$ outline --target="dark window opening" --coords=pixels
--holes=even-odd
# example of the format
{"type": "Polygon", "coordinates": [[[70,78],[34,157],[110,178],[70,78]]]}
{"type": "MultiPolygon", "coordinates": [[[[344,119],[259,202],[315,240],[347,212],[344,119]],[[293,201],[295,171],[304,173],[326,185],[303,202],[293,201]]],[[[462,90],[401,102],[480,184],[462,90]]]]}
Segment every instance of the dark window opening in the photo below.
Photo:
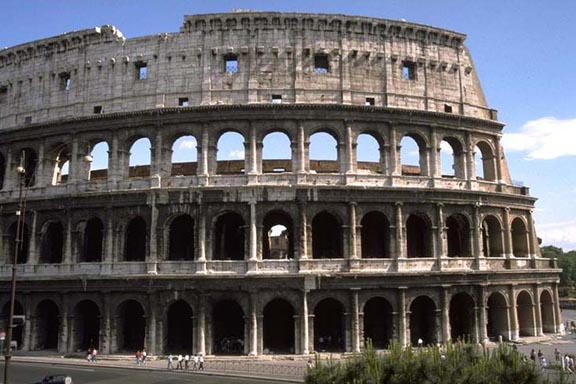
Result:
{"type": "Polygon", "coordinates": [[[77,350],[86,351],[91,348],[99,349],[100,319],[100,312],[97,305],[93,302],[85,299],[76,306],[74,314],[74,331],[75,349],[77,350]]]}
{"type": "Polygon", "coordinates": [[[432,255],[431,251],[430,230],[426,220],[419,216],[415,215],[411,215],[406,222],[406,229],[407,237],[406,241],[407,245],[407,254],[408,258],[418,258],[431,257],[432,255]]]}
{"type": "Polygon", "coordinates": [[[487,304],[488,309],[487,320],[487,335],[491,341],[497,341],[501,335],[505,340],[509,340],[508,313],[508,306],[506,300],[502,294],[498,293],[494,293],[490,295],[487,304]]]}
{"type": "Polygon", "coordinates": [[[394,322],[393,321],[393,310],[391,304],[385,299],[380,297],[376,297],[369,300],[364,307],[364,337],[366,342],[369,338],[370,339],[374,348],[377,349],[386,349],[389,345],[393,337],[394,322]]]}
{"type": "Polygon", "coordinates": [[[444,107],[444,112],[448,113],[452,113],[453,111],[453,109],[451,105],[445,104],[444,107]]]}
{"type": "Polygon", "coordinates": [[[181,97],[183,98],[178,98],[178,105],[182,107],[185,107],[189,106],[189,98],[187,97],[181,97]]]}
{"type": "Polygon", "coordinates": [[[42,350],[57,349],[60,332],[60,318],[57,305],[52,300],[43,300],[38,306],[36,312],[36,318],[35,320],[36,324],[35,341],[33,349],[38,350],[42,350]]]}
{"type": "Polygon", "coordinates": [[[375,106],[375,98],[371,97],[367,97],[365,103],[366,106],[375,106]]]}
{"type": "Polygon", "coordinates": [[[243,311],[239,304],[231,300],[225,300],[216,304],[214,308],[212,317],[213,335],[213,350],[214,354],[227,355],[240,355],[244,353],[244,333],[245,323],[243,311]]]}
{"type": "Polygon", "coordinates": [[[502,241],[502,233],[500,225],[497,219],[492,216],[487,216],[483,222],[482,227],[482,236],[483,252],[485,257],[501,257],[503,252],[502,241]]]}
{"type": "Polygon", "coordinates": [[[516,257],[527,257],[529,253],[528,244],[528,232],[524,223],[521,219],[517,218],[512,221],[512,241],[513,255],[516,257]]]}
{"type": "Polygon", "coordinates": [[[101,106],[94,106],[93,111],[94,114],[102,114],[103,112],[103,107],[101,106]]]}
{"type": "Polygon", "coordinates": [[[278,353],[283,354],[290,353],[294,353],[295,338],[294,311],[292,305],[283,299],[275,299],[266,305],[263,312],[263,332],[264,350],[270,353],[278,353]]]}
{"type": "Polygon", "coordinates": [[[314,259],[331,258],[342,258],[342,233],[341,226],[336,217],[330,213],[326,212],[322,212],[317,214],[312,221],[312,251],[314,259]]]}
{"type": "Polygon", "coordinates": [[[452,215],[446,220],[447,234],[447,245],[448,257],[471,257],[471,252],[469,239],[470,231],[470,226],[467,219],[461,215],[452,215]]]}
{"type": "Polygon", "coordinates": [[[416,66],[414,62],[406,61],[402,63],[402,79],[407,80],[416,80],[416,66]]]}
{"type": "Polygon", "coordinates": [[[65,91],[66,91],[70,90],[71,86],[71,75],[69,72],[59,73],[59,86],[60,90],[65,91]]]}
{"type": "Polygon", "coordinates": [[[451,339],[455,341],[475,342],[474,337],[475,324],[474,320],[475,316],[474,306],[474,301],[468,294],[462,293],[458,293],[450,300],[449,315],[451,334],[451,339]]]}
{"type": "Polygon", "coordinates": [[[314,313],[314,350],[320,352],[343,352],[345,349],[345,318],[344,309],[341,303],[334,299],[323,299],[316,307],[314,313]]]}
{"type": "Polygon", "coordinates": [[[436,333],[436,307],[433,300],[426,296],[419,296],[414,300],[410,306],[410,315],[409,319],[410,323],[410,330],[411,342],[413,346],[418,346],[421,340],[423,345],[436,344],[437,340],[436,333]]]}
{"type": "Polygon", "coordinates": [[[26,116],[24,119],[24,123],[27,124],[31,124],[32,122],[32,116],[26,116]]]}
{"type": "Polygon", "coordinates": [[[224,72],[227,73],[233,74],[237,73],[239,69],[239,65],[238,56],[235,54],[228,54],[224,56],[224,72]]]}
{"type": "Polygon", "coordinates": [[[274,104],[281,104],[282,102],[282,95],[272,95],[271,103],[272,102],[274,104]]]}
{"type": "Polygon", "coordinates": [[[147,242],[146,223],[141,217],[137,217],[132,219],[126,230],[125,259],[125,261],[145,261],[146,251],[146,240],[147,242]]]}
{"type": "Polygon", "coordinates": [[[42,238],[42,242],[40,259],[40,263],[49,263],[47,264],[61,263],[62,261],[64,236],[63,235],[63,225],[59,222],[54,222],[49,224],[42,238]]]}
{"type": "Polygon", "coordinates": [[[362,258],[385,258],[390,257],[389,247],[390,241],[390,225],[385,215],[379,212],[368,212],[363,218],[361,222],[361,246],[362,258]]]}
{"type": "Polygon", "coordinates": [[[167,325],[166,330],[167,334],[166,345],[166,353],[179,354],[183,354],[184,355],[192,351],[193,345],[193,312],[189,304],[182,300],[179,300],[171,304],[167,313],[167,325]]]}
{"type": "Polygon", "coordinates": [[[542,317],[542,328],[544,333],[555,333],[555,327],[554,304],[551,296],[549,291],[543,291],[540,297],[540,309],[542,317]]]}
{"type": "Polygon", "coordinates": [[[215,237],[214,260],[244,260],[244,221],[240,215],[236,213],[226,213],[218,218],[215,225],[214,235],[215,237]]]}
{"type": "Polygon", "coordinates": [[[139,80],[143,80],[147,79],[147,63],[141,62],[137,62],[136,64],[135,62],[136,72],[136,79],[139,80]]]}
{"type": "Polygon", "coordinates": [[[116,329],[117,331],[117,351],[124,351],[132,353],[137,350],[141,350],[144,346],[146,320],[144,311],[141,305],[137,301],[129,300],[120,305],[118,309],[116,329]]]}
{"type": "Polygon", "coordinates": [[[174,219],[170,225],[169,246],[169,260],[188,260],[190,261],[194,259],[194,223],[192,219],[189,215],[183,215],[174,219]]]}
{"type": "Polygon", "coordinates": [[[330,73],[330,68],[329,59],[328,55],[324,54],[316,54],[314,57],[314,72],[320,74],[330,73]]]}
{"type": "Polygon", "coordinates": [[[6,86],[2,86],[1,88],[0,86],[0,104],[5,103],[7,100],[7,96],[8,90],[6,86]]]}
{"type": "Polygon", "coordinates": [[[520,337],[532,336],[536,336],[535,332],[536,328],[535,320],[534,315],[534,311],[532,298],[528,292],[523,290],[518,294],[517,299],[517,306],[516,306],[518,322],[519,334],[520,337]]]}
{"type": "Polygon", "coordinates": [[[99,262],[102,260],[103,238],[103,225],[100,219],[96,218],[91,218],[86,224],[84,232],[83,250],[81,262],[99,262]]]}

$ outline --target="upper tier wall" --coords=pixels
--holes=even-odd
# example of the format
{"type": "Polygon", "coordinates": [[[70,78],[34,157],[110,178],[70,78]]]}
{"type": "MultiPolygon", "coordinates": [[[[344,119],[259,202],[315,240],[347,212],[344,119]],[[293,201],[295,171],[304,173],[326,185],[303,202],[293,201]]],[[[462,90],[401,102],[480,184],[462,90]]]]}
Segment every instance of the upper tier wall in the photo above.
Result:
{"type": "Polygon", "coordinates": [[[470,56],[463,43],[464,35],[436,28],[398,21],[336,15],[249,12],[239,13],[186,16],[180,32],[127,39],[113,26],[83,30],[0,50],[0,129],[77,116],[183,105],[270,103],[273,98],[284,103],[329,103],[385,106],[454,113],[486,119],[496,119],[496,113],[488,108],[470,56]],[[227,71],[225,61],[231,60],[227,71]]]}

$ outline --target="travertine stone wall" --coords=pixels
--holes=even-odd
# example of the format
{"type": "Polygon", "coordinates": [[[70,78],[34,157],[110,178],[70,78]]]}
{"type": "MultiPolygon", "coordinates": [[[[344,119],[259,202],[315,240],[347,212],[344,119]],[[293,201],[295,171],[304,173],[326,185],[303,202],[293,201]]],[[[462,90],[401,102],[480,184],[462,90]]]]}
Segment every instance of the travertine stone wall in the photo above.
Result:
{"type": "Polygon", "coordinates": [[[178,106],[179,99],[187,98],[190,105],[270,103],[273,95],[281,95],[283,103],[331,103],[363,105],[372,97],[375,105],[445,112],[495,120],[495,111],[488,108],[462,34],[412,23],[370,18],[335,15],[248,12],[242,13],[186,16],[180,32],[126,39],[114,26],[106,26],[69,33],[0,50],[0,129],[76,116],[178,106]],[[328,73],[316,73],[314,58],[325,54],[330,67],[328,73]],[[237,73],[226,73],[224,61],[225,55],[235,55],[238,63],[237,73]],[[411,67],[413,79],[403,79],[403,66],[411,67]],[[137,79],[138,68],[146,65],[146,79],[137,79]]]}

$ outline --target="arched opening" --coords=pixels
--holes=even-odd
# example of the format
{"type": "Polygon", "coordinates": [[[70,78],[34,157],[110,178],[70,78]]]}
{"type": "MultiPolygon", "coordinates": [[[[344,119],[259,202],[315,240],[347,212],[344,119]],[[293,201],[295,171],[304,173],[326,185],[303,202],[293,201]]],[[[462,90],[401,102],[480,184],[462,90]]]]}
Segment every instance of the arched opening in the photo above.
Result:
{"type": "Polygon", "coordinates": [[[81,262],[101,262],[102,258],[103,232],[103,222],[98,218],[91,218],[85,225],[81,262]]]}
{"type": "Polygon", "coordinates": [[[378,174],[384,173],[383,161],[381,149],[381,145],[372,133],[363,133],[358,136],[356,149],[357,167],[359,173],[367,173],[378,174]]]}
{"type": "Polygon", "coordinates": [[[222,134],[218,140],[217,145],[217,174],[241,174],[245,173],[245,142],[244,137],[239,133],[230,131],[222,134]]]}
{"type": "Polygon", "coordinates": [[[487,304],[488,308],[487,331],[488,336],[491,341],[497,341],[501,336],[503,340],[508,340],[510,335],[509,333],[508,306],[505,298],[501,293],[495,292],[489,296],[487,304]]]}
{"type": "Polygon", "coordinates": [[[244,220],[240,214],[233,212],[228,212],[218,217],[215,224],[214,235],[215,243],[213,260],[244,260],[244,246],[245,242],[244,229],[244,220]]]}
{"type": "Polygon", "coordinates": [[[262,157],[263,162],[262,167],[263,173],[273,173],[292,172],[292,154],[290,137],[282,132],[271,132],[265,136],[263,140],[262,157]]]}
{"type": "Polygon", "coordinates": [[[472,255],[470,240],[470,226],[468,220],[464,215],[459,214],[455,214],[448,217],[446,221],[447,248],[448,257],[471,257],[472,255]]]}
{"type": "Polygon", "coordinates": [[[60,321],[58,306],[51,300],[44,300],[39,303],[36,310],[35,343],[35,350],[52,350],[58,348],[58,344],[60,321]]]}
{"type": "Polygon", "coordinates": [[[195,237],[194,223],[192,217],[188,215],[180,215],[171,222],[169,232],[169,252],[168,259],[172,261],[190,261],[194,259],[195,243],[194,239],[195,237]]]}
{"type": "Polygon", "coordinates": [[[102,141],[95,144],[92,148],[90,152],[91,159],[90,166],[89,176],[89,180],[93,181],[100,180],[106,180],[108,176],[109,158],[109,147],[106,141],[102,141]]]}
{"type": "Polygon", "coordinates": [[[3,154],[1,152],[0,155],[0,190],[2,190],[4,185],[4,181],[6,170],[6,162],[3,154]]]}
{"type": "Polygon", "coordinates": [[[536,330],[535,321],[534,307],[531,295],[526,291],[521,291],[517,297],[517,312],[519,331],[519,336],[537,336],[536,330]]]}
{"type": "Polygon", "coordinates": [[[18,223],[14,222],[8,229],[8,255],[9,264],[13,264],[13,258],[16,252],[17,264],[25,264],[28,262],[29,250],[29,244],[30,242],[28,226],[22,222],[19,230],[18,227],[18,223]]]}
{"type": "Polygon", "coordinates": [[[498,220],[493,216],[487,216],[484,220],[482,224],[482,236],[483,252],[485,257],[501,257],[503,254],[503,248],[502,233],[501,226],[498,220]]]}
{"type": "MultiPolygon", "coordinates": [[[[16,341],[16,348],[19,349],[22,347],[25,325],[18,325],[13,328],[12,333],[12,341],[16,341]]],[[[14,314],[19,316],[24,315],[24,311],[23,307],[19,301],[14,301],[14,314]]],[[[10,300],[3,306],[1,315],[3,319],[8,319],[10,311],[10,300]]]]}
{"type": "Polygon", "coordinates": [[[393,336],[393,330],[394,326],[393,319],[393,309],[388,300],[380,297],[376,297],[367,301],[364,307],[364,336],[365,340],[370,339],[373,347],[376,349],[387,349],[393,336]]]}
{"type": "Polygon", "coordinates": [[[401,168],[401,174],[405,176],[424,176],[428,175],[426,144],[420,136],[416,135],[408,134],[401,139],[400,144],[400,157],[399,161],[401,168]]]}
{"type": "Polygon", "coordinates": [[[213,349],[215,354],[226,355],[240,355],[244,353],[244,342],[245,338],[244,333],[245,323],[243,310],[238,303],[232,300],[224,300],[219,302],[214,306],[212,319],[213,333],[213,349]]]}
{"type": "Polygon", "coordinates": [[[47,158],[53,161],[54,166],[52,176],[52,180],[51,184],[56,185],[65,183],[68,181],[69,167],[71,156],[71,152],[68,146],[60,143],[53,149],[47,152],[47,158]]]}
{"type": "Polygon", "coordinates": [[[483,141],[479,141],[475,147],[475,151],[474,156],[476,167],[475,166],[476,173],[476,177],[478,180],[491,181],[496,181],[496,157],[492,148],[489,144],[483,141]]]}
{"type": "Polygon", "coordinates": [[[407,254],[408,258],[419,258],[432,257],[431,240],[430,226],[425,218],[419,215],[410,215],[406,222],[406,232],[407,254]]]}
{"type": "Polygon", "coordinates": [[[436,306],[434,302],[430,297],[424,296],[420,296],[413,300],[410,306],[410,339],[413,346],[419,346],[419,340],[421,340],[423,345],[435,344],[437,342],[436,329],[436,306]]]}
{"type": "Polygon", "coordinates": [[[465,158],[462,144],[456,138],[450,137],[445,137],[440,144],[440,157],[441,173],[442,177],[465,179],[465,158]]]}
{"type": "Polygon", "coordinates": [[[188,354],[192,351],[193,345],[193,312],[189,304],[182,300],[178,300],[170,305],[167,312],[167,321],[166,332],[167,336],[166,341],[166,352],[174,354],[188,354]]]}
{"type": "Polygon", "coordinates": [[[129,178],[137,178],[148,177],[150,176],[151,160],[151,144],[148,138],[143,137],[135,141],[130,148],[129,167],[129,178]]]}
{"type": "Polygon", "coordinates": [[[319,352],[345,352],[345,327],[344,306],[338,301],[330,297],[319,302],[316,306],[314,312],[314,349],[319,352]]]}
{"type": "Polygon", "coordinates": [[[542,331],[545,333],[555,333],[556,331],[554,311],[554,306],[550,292],[544,289],[540,296],[540,307],[542,322],[542,331]]]}
{"type": "Polygon", "coordinates": [[[338,146],[337,137],[327,132],[318,132],[311,135],[309,139],[310,144],[309,147],[309,155],[310,171],[317,173],[339,173],[339,167],[338,146]]]}
{"type": "Polygon", "coordinates": [[[117,352],[121,351],[132,352],[137,350],[141,350],[144,346],[146,325],[145,313],[140,303],[134,300],[128,300],[120,304],[117,310],[117,322],[116,326],[117,342],[117,352]]]}
{"type": "Polygon", "coordinates": [[[475,306],[473,298],[469,295],[465,293],[458,293],[452,297],[450,302],[449,313],[451,336],[452,341],[462,340],[471,343],[475,342],[475,313],[474,308],[475,306]]]}
{"type": "Polygon", "coordinates": [[[285,211],[275,210],[268,213],[264,218],[262,238],[263,242],[262,246],[263,252],[263,259],[292,259],[294,256],[294,233],[292,219],[285,211]]]}
{"type": "Polygon", "coordinates": [[[125,261],[145,261],[146,255],[147,233],[146,223],[142,217],[135,217],[130,222],[126,230],[125,253],[125,261]]]}
{"type": "Polygon", "coordinates": [[[24,167],[25,171],[24,176],[24,185],[27,187],[35,186],[36,170],[38,162],[38,158],[36,153],[33,149],[29,148],[24,148],[21,152],[20,164],[24,167]]]}
{"type": "Polygon", "coordinates": [[[390,223],[383,213],[376,211],[372,211],[363,216],[361,223],[361,250],[362,258],[386,258],[390,257],[390,223]]]}
{"type": "Polygon", "coordinates": [[[99,349],[100,319],[100,312],[98,306],[93,301],[87,300],[83,300],[76,305],[74,312],[74,330],[75,350],[86,351],[91,348],[99,349]]]}
{"type": "Polygon", "coordinates": [[[292,305],[285,300],[281,299],[274,299],[265,306],[263,313],[263,329],[264,353],[281,354],[294,353],[295,338],[294,317],[294,311],[292,305]]]}
{"type": "Polygon", "coordinates": [[[172,165],[171,176],[186,176],[195,175],[197,172],[197,142],[194,136],[190,135],[177,137],[172,146],[172,150],[171,163],[172,165]]]}
{"type": "Polygon", "coordinates": [[[51,264],[62,263],[64,237],[63,232],[63,225],[59,222],[49,222],[42,235],[41,252],[39,260],[40,263],[51,264]]]}
{"type": "Polygon", "coordinates": [[[324,259],[343,258],[342,247],[342,234],[341,225],[336,216],[328,212],[324,211],[317,214],[312,221],[312,251],[314,259],[324,259]]]}
{"type": "Polygon", "coordinates": [[[513,253],[515,257],[527,257],[529,252],[528,251],[528,232],[524,223],[520,218],[515,218],[512,223],[511,229],[512,235],[512,239],[513,253]]]}

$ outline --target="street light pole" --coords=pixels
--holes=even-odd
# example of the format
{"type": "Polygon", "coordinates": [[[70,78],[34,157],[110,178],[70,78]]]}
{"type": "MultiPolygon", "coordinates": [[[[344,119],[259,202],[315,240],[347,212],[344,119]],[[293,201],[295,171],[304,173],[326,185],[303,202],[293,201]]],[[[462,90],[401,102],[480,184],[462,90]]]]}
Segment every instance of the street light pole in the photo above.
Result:
{"type": "Polygon", "coordinates": [[[25,180],[24,155],[24,151],[21,156],[21,160],[17,170],[19,177],[19,192],[18,207],[16,213],[17,217],[17,224],[12,268],[11,285],[11,291],[8,328],[6,334],[5,357],[4,380],[4,384],[9,384],[9,368],[12,355],[11,354],[11,346],[14,323],[14,313],[16,290],[16,276],[18,256],[22,245],[24,229],[24,198],[23,191],[25,184],[25,180]]]}

